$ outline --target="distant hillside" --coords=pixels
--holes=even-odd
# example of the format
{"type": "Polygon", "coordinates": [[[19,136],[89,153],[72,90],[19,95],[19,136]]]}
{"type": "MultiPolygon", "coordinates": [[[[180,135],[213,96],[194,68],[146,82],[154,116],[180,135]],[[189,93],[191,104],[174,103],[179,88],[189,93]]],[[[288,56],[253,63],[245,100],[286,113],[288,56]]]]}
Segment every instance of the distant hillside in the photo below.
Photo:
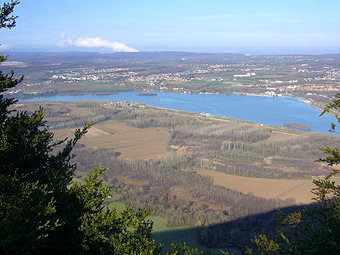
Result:
{"type": "Polygon", "coordinates": [[[155,61],[160,60],[158,61],[191,60],[214,60],[224,58],[230,58],[234,57],[241,58],[245,55],[239,54],[231,54],[225,53],[221,54],[207,53],[176,52],[130,52],[104,53],[104,54],[93,52],[11,52],[9,61],[28,61],[47,62],[60,61],[64,62],[71,61],[92,61],[99,60],[126,61],[151,60],[155,61]]]}

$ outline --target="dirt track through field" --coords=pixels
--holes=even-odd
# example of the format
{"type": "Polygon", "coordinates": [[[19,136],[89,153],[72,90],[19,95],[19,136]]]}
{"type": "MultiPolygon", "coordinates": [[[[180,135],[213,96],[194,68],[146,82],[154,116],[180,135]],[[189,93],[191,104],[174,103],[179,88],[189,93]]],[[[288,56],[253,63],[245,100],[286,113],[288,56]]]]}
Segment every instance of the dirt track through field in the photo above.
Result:
{"type": "MultiPolygon", "coordinates": [[[[211,170],[199,170],[198,173],[203,176],[208,176],[212,178],[215,184],[245,193],[251,193],[254,195],[262,197],[269,199],[274,198],[281,199],[294,198],[297,203],[308,203],[312,202],[312,197],[315,196],[311,193],[311,189],[314,188],[314,184],[312,183],[312,179],[295,180],[289,179],[275,179],[255,178],[239,176],[232,175],[211,170]]],[[[336,182],[339,183],[340,182],[340,178],[336,178],[336,182]]]]}

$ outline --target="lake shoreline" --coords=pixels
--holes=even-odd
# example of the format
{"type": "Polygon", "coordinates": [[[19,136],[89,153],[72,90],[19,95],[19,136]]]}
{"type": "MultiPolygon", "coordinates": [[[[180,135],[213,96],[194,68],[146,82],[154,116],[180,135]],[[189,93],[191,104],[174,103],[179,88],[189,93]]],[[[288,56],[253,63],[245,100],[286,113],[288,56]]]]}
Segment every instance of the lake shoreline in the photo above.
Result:
{"type": "MultiPolygon", "coordinates": [[[[301,102],[312,107],[317,110],[323,111],[324,107],[321,103],[315,102],[311,99],[296,97],[292,95],[287,95],[273,96],[262,93],[241,93],[243,92],[237,93],[222,93],[216,92],[218,93],[210,92],[202,93],[197,93],[174,91],[168,92],[160,90],[159,91],[129,90],[130,91],[124,90],[116,90],[115,92],[105,91],[101,92],[97,91],[91,93],[87,92],[76,92],[76,91],[68,93],[60,92],[61,93],[56,92],[50,93],[39,93],[19,95],[15,94],[6,94],[14,97],[18,99],[21,98],[26,99],[34,97],[60,96],[65,96],[98,95],[112,95],[121,93],[125,92],[148,93],[171,93],[175,94],[208,95],[229,95],[252,96],[261,97],[274,98],[283,98],[289,100],[290,97],[295,99],[297,102],[301,102]]],[[[336,113],[331,111],[328,114],[336,118],[336,113]]]]}
{"type": "Polygon", "coordinates": [[[245,95],[199,94],[175,93],[164,92],[153,93],[153,96],[140,96],[140,92],[131,92],[109,93],[101,93],[99,94],[91,93],[71,95],[55,95],[22,97],[17,99],[24,102],[35,101],[124,101],[137,102],[156,107],[167,109],[180,110],[190,112],[197,112],[207,114],[214,116],[225,116],[229,118],[283,127],[284,123],[293,122],[299,123],[306,126],[310,126],[312,132],[322,132],[327,133],[329,129],[330,123],[335,121],[334,117],[327,115],[321,118],[318,117],[320,112],[309,104],[293,97],[281,97],[245,95]]]}

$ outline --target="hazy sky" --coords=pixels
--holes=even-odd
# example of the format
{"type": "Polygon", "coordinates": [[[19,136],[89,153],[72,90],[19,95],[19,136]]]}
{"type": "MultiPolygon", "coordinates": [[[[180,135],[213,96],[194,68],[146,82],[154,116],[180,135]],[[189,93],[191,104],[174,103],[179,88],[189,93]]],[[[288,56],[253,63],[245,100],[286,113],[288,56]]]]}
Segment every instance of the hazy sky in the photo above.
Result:
{"type": "Polygon", "coordinates": [[[19,16],[17,23],[17,27],[11,30],[0,30],[0,50],[21,51],[68,51],[72,50],[87,51],[154,51],[163,50],[239,52],[247,53],[253,51],[280,51],[284,52],[295,51],[316,53],[329,52],[340,52],[340,0],[198,0],[58,0],[21,0],[21,4],[16,9],[15,14],[19,16]]]}

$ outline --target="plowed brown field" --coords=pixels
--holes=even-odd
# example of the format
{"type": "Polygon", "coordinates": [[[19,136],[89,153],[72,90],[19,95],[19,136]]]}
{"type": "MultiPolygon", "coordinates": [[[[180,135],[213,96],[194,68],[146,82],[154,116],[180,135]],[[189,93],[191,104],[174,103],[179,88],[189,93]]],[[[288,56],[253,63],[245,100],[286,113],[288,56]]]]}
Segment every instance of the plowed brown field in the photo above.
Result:
{"type": "MultiPolygon", "coordinates": [[[[121,152],[120,158],[131,159],[149,159],[161,157],[167,154],[167,146],[170,135],[169,130],[165,128],[148,128],[142,129],[129,126],[124,124],[109,120],[109,121],[102,122],[94,125],[80,142],[81,143],[90,148],[100,148],[113,149],[117,152],[121,152]]],[[[73,129],[67,128],[63,129],[59,129],[54,131],[56,138],[72,137],[73,129]]]]}
{"type": "MultiPolygon", "coordinates": [[[[215,184],[245,193],[251,193],[254,195],[262,197],[269,199],[274,198],[281,199],[294,198],[297,203],[308,203],[312,202],[312,197],[315,196],[311,193],[311,189],[315,187],[311,179],[296,180],[292,179],[276,179],[256,178],[237,176],[210,170],[199,170],[198,173],[203,176],[208,176],[212,178],[215,184]]],[[[340,177],[335,178],[337,183],[340,183],[340,177]]]]}

